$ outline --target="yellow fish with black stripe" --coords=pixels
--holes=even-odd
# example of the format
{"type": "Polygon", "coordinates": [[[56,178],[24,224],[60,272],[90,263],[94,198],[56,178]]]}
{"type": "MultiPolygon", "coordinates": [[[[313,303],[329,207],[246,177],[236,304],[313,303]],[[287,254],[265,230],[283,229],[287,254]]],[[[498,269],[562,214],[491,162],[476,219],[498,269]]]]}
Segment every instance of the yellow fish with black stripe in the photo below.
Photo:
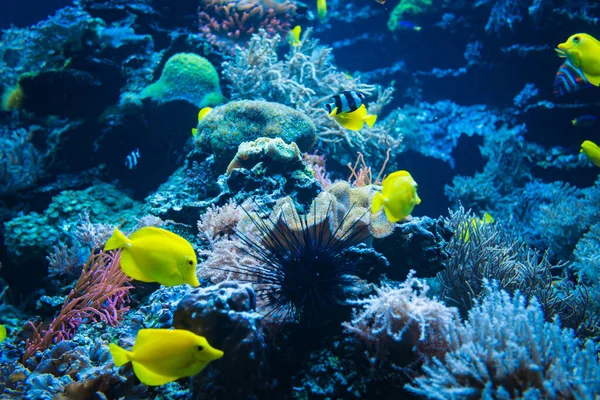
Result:
{"type": "Polygon", "coordinates": [[[157,282],[166,286],[172,286],[188,284],[194,287],[200,286],[196,274],[197,261],[196,254],[191,244],[183,238],[167,230],[154,227],[144,227],[135,232],[128,238],[116,228],[105,245],[104,250],[122,249],[120,264],[124,273],[131,278],[144,282],[157,282]]]}
{"type": "Polygon", "coordinates": [[[149,386],[159,386],[181,378],[194,376],[200,372],[212,361],[222,358],[224,353],[220,350],[213,348],[204,337],[197,335],[190,331],[177,329],[172,330],[166,329],[141,329],[138,333],[132,350],[128,351],[113,343],[108,346],[114,361],[115,365],[119,367],[129,362],[132,363],[134,372],[140,381],[149,386]]]}

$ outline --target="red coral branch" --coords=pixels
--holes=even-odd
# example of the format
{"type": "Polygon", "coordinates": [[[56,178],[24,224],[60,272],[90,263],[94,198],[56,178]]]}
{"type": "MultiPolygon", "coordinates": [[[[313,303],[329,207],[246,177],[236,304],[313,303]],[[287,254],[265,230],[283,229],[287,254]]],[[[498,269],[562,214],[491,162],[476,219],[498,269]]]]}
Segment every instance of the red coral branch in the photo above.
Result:
{"type": "Polygon", "coordinates": [[[96,248],[91,254],[83,269],[79,279],[65,300],[60,312],[50,324],[47,330],[40,331],[42,324],[36,326],[30,321],[27,325],[33,329],[33,337],[26,341],[26,349],[22,359],[22,363],[34,356],[39,351],[43,351],[58,342],[72,338],[81,324],[101,321],[113,326],[117,325],[124,314],[128,309],[129,297],[128,293],[133,287],[128,283],[132,280],[123,273],[120,267],[120,251],[112,252],[105,252],[96,248]]]}

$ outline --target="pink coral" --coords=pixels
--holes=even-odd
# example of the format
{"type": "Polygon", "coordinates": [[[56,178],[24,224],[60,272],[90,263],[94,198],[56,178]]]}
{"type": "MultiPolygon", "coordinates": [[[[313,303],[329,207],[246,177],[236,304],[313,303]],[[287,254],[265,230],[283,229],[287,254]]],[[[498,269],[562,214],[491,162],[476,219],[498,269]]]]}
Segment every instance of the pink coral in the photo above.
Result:
{"type": "Polygon", "coordinates": [[[128,293],[132,287],[129,283],[132,279],[125,275],[120,268],[120,251],[114,252],[105,252],[97,250],[92,252],[82,271],[81,276],[65,300],[59,314],[50,324],[47,330],[40,331],[41,324],[36,326],[31,322],[27,323],[33,329],[33,338],[26,341],[26,348],[23,358],[23,362],[35,355],[38,351],[42,351],[61,341],[71,339],[81,324],[101,321],[112,326],[116,325],[128,309],[129,298],[128,293]]]}
{"type": "Polygon", "coordinates": [[[292,0],[203,0],[199,8],[200,33],[208,42],[222,51],[234,52],[235,44],[241,44],[249,39],[253,33],[257,33],[260,29],[264,29],[270,38],[278,34],[284,35],[290,30],[296,11],[296,3],[292,0]]]}

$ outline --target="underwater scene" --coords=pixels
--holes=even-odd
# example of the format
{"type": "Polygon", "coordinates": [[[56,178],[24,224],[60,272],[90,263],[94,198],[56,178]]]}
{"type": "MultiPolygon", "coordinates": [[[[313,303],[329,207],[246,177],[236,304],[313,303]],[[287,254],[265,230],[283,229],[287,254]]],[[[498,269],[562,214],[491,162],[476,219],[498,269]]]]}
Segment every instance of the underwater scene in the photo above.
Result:
{"type": "Polygon", "coordinates": [[[568,0],[1,0],[0,33],[0,399],[47,400],[158,399],[262,400],[413,399],[600,399],[600,1],[568,0]]]}

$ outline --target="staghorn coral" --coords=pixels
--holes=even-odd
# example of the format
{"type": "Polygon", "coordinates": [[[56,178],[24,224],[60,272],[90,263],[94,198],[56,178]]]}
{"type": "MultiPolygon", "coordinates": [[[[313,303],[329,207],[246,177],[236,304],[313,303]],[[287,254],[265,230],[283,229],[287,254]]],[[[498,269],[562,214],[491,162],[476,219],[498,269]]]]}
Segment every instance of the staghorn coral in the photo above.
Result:
{"type": "Polygon", "coordinates": [[[397,287],[386,283],[375,289],[376,294],[368,298],[349,302],[357,307],[354,312],[352,320],[343,323],[345,330],[365,343],[375,363],[382,363],[386,359],[397,364],[408,364],[411,359],[402,356],[406,353],[414,352],[424,355],[431,356],[445,353],[449,346],[447,335],[451,325],[458,323],[459,317],[456,309],[447,307],[436,300],[428,297],[429,286],[423,281],[416,278],[414,270],[409,272],[405,281],[397,287]]]}
{"type": "Polygon", "coordinates": [[[312,31],[309,27],[303,35],[299,46],[290,46],[289,53],[281,60],[276,52],[281,38],[277,36],[271,38],[263,31],[253,35],[246,49],[237,50],[234,61],[225,62],[223,75],[229,82],[228,86],[232,99],[252,99],[272,101],[287,105],[296,109],[311,119],[317,128],[317,137],[323,146],[334,149],[340,146],[355,151],[359,149],[377,161],[383,158],[381,151],[390,147],[398,152],[401,141],[400,132],[394,128],[397,114],[393,113],[384,121],[378,122],[373,129],[364,128],[360,131],[350,133],[329,116],[323,105],[331,96],[345,90],[356,90],[371,96],[378,92],[377,100],[369,105],[369,111],[379,113],[383,107],[392,100],[393,89],[389,88],[383,91],[377,91],[375,86],[363,83],[357,78],[351,78],[336,68],[333,62],[332,49],[318,45],[318,41],[311,37],[312,31]]]}
{"type": "Polygon", "coordinates": [[[519,293],[512,296],[497,287],[485,284],[485,298],[470,311],[468,321],[460,325],[448,325],[447,341],[451,350],[442,358],[435,358],[423,367],[423,374],[406,387],[414,393],[433,399],[496,398],[527,399],[538,398],[593,399],[600,390],[600,368],[594,344],[589,340],[583,345],[574,335],[573,330],[561,329],[559,322],[545,322],[544,315],[538,302],[534,301],[527,305],[527,298],[519,293]]]}
{"type": "Polygon", "coordinates": [[[235,44],[243,46],[253,33],[263,30],[270,37],[277,35],[285,35],[290,29],[294,20],[297,6],[294,0],[262,0],[258,1],[246,0],[237,1],[229,0],[201,0],[199,10],[200,36],[221,52],[233,54],[236,52],[235,44]]]}

